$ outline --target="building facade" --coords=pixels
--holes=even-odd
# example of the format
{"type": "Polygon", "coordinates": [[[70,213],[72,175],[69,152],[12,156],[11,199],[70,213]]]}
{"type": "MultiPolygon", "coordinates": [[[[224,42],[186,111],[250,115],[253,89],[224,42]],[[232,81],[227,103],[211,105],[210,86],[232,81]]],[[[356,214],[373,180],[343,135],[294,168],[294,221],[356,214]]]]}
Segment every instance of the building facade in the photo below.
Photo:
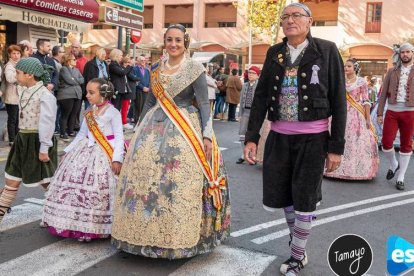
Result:
{"type": "MultiPolygon", "coordinates": [[[[298,0],[307,4],[313,12],[314,24],[312,31],[313,36],[333,41],[338,45],[344,58],[353,57],[362,62],[362,75],[382,75],[388,67],[392,66],[391,60],[393,44],[400,43],[414,37],[414,21],[410,20],[411,12],[414,8],[414,1],[390,0],[375,1],[365,0],[298,0]]],[[[141,42],[137,45],[141,53],[151,54],[152,60],[156,60],[161,55],[163,43],[163,33],[169,24],[180,23],[187,27],[192,39],[191,52],[212,52],[236,55],[239,63],[243,66],[247,63],[249,36],[245,16],[228,0],[144,0],[144,28],[141,42]]],[[[93,42],[105,47],[116,47],[117,35],[116,29],[96,23],[94,29],[84,34],[84,43],[93,42]]],[[[267,50],[270,46],[269,38],[254,38],[252,52],[252,64],[262,64],[267,50]]],[[[282,39],[284,33],[280,32],[278,42],[282,39]]],[[[288,3],[297,1],[286,0],[288,3]]]]}

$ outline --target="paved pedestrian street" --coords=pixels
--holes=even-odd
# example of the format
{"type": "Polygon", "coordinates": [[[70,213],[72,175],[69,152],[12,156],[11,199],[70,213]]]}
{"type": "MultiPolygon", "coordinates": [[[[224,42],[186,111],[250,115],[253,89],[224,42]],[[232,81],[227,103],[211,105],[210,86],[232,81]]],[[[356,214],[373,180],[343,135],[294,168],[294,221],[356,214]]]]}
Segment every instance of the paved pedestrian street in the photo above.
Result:
{"type": "MultiPolygon", "coordinates": [[[[39,226],[44,198],[44,194],[41,188],[22,188],[10,214],[6,216],[0,227],[0,267],[1,275],[21,276],[26,275],[146,275],[171,275],[175,276],[188,275],[242,276],[247,275],[279,275],[279,265],[289,257],[289,233],[282,211],[271,214],[262,209],[261,165],[252,166],[245,163],[239,165],[235,164],[240,154],[241,148],[238,138],[238,123],[234,122],[215,121],[214,126],[230,178],[232,206],[232,226],[231,237],[212,253],[184,260],[166,260],[145,258],[118,251],[111,246],[109,240],[95,241],[88,243],[80,243],[75,240],[55,237],[39,226]]],[[[395,189],[394,182],[385,180],[386,166],[381,152],[381,162],[379,174],[375,180],[359,182],[323,180],[323,200],[317,211],[307,249],[310,263],[301,271],[301,275],[334,275],[327,262],[327,251],[333,240],[342,235],[349,233],[357,234],[365,238],[373,249],[373,264],[367,275],[384,275],[386,271],[386,242],[389,236],[396,235],[414,243],[414,221],[411,216],[414,205],[414,175],[412,167],[408,169],[406,178],[407,186],[405,191],[400,192],[395,189]]],[[[0,149],[0,166],[3,171],[9,147],[4,144],[0,149]]],[[[60,153],[66,143],[59,142],[60,153]]],[[[132,132],[128,131],[125,137],[131,137],[132,132]]]]}

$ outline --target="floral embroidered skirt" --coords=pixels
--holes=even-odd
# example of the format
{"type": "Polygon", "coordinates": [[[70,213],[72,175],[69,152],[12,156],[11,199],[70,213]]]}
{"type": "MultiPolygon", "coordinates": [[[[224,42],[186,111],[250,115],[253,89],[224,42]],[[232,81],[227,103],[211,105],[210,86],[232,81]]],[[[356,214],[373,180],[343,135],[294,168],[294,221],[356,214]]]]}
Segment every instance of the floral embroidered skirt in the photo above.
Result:
{"type": "MultiPolygon", "coordinates": [[[[119,249],[134,254],[155,258],[175,259],[192,257],[198,254],[209,252],[218,245],[229,235],[230,227],[230,203],[228,186],[226,180],[226,189],[222,191],[223,207],[219,212],[214,208],[212,200],[207,191],[208,184],[188,144],[179,131],[159,107],[154,107],[147,114],[135,133],[128,150],[118,182],[115,202],[112,244],[119,249]]],[[[190,119],[198,134],[201,135],[199,114],[197,109],[191,106],[182,110],[190,119]]],[[[219,174],[227,179],[223,161],[220,160],[219,174]]]]}
{"type": "Polygon", "coordinates": [[[83,139],[74,150],[68,153],[60,164],[52,181],[49,187],[45,202],[43,216],[43,220],[47,225],[51,234],[65,237],[76,238],[107,238],[111,234],[113,205],[116,181],[115,177],[112,172],[109,160],[98,145],[88,147],[88,139],[83,139]]]}
{"type": "Polygon", "coordinates": [[[377,142],[376,142],[375,137],[371,130],[366,127],[366,121],[363,115],[348,103],[347,106],[347,118],[345,134],[345,141],[346,141],[341,163],[339,168],[332,172],[323,174],[326,176],[333,178],[353,180],[369,180],[375,177],[377,173],[379,165],[379,159],[377,142]]]}

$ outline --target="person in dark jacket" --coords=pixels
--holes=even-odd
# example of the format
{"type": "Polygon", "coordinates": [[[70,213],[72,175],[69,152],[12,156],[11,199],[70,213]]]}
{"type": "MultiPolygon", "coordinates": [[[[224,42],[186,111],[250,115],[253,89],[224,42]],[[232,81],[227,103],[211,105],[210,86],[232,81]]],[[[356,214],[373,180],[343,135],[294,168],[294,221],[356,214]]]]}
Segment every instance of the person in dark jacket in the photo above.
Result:
{"type": "Polygon", "coordinates": [[[143,109],[147,96],[150,91],[150,73],[146,66],[146,59],[144,55],[139,56],[137,62],[135,67],[134,65],[134,75],[140,78],[140,82],[138,84],[136,88],[136,97],[132,104],[134,108],[134,123],[138,123],[139,118],[143,109]]]}
{"type": "Polygon", "coordinates": [[[306,243],[309,236],[317,203],[321,200],[321,184],[326,161],[326,171],[333,171],[339,167],[344,149],[344,139],[346,120],[346,99],[344,66],[336,45],[332,42],[312,37],[309,31],[313,21],[310,9],[303,3],[291,3],[282,11],[281,21],[285,37],[283,41],[269,48],[255,93],[245,139],[246,146],[244,151],[245,159],[253,165],[256,161],[257,144],[260,137],[259,132],[266,115],[271,122],[271,130],[267,139],[263,163],[263,204],[266,210],[273,211],[277,208],[283,208],[291,236],[291,256],[280,268],[281,273],[291,276],[299,274],[299,270],[307,264],[306,243]],[[332,117],[329,134],[329,117],[332,117]]]}
{"type": "Polygon", "coordinates": [[[126,82],[127,84],[126,77],[132,70],[132,67],[125,68],[120,65],[121,61],[122,61],[123,55],[122,51],[118,49],[113,49],[110,53],[109,57],[111,60],[109,67],[109,77],[114,86],[115,90],[116,97],[112,101],[113,105],[120,111],[122,106],[122,100],[128,92],[126,82]]]}
{"type": "Polygon", "coordinates": [[[134,73],[133,67],[131,65],[131,59],[129,56],[125,56],[122,61],[121,65],[126,69],[130,71],[129,72],[126,76],[126,87],[128,91],[123,97],[122,102],[121,113],[123,128],[128,129],[133,129],[133,125],[129,124],[128,125],[127,116],[131,101],[135,99],[136,97],[136,92],[135,94],[137,84],[140,79],[134,73]]]}
{"type": "Polygon", "coordinates": [[[58,103],[60,107],[61,113],[59,125],[60,125],[60,138],[65,141],[69,140],[68,136],[75,136],[74,130],[75,126],[75,120],[77,113],[81,106],[82,96],[82,91],[81,86],[84,82],[84,78],[76,67],[76,57],[72,54],[68,54],[64,56],[63,61],[62,60],[63,65],[60,71],[59,77],[60,77],[59,84],[60,82],[59,89],[57,95],[58,103]]]}
{"type": "Polygon", "coordinates": [[[49,56],[49,55],[51,51],[51,44],[49,39],[38,39],[36,43],[37,51],[36,53],[32,55],[32,57],[37,58],[42,64],[46,64],[51,66],[54,70],[51,74],[51,82],[47,84],[45,84],[49,91],[54,91],[56,92],[58,88],[58,81],[59,81],[57,69],[53,58],[49,56]]]}
{"type": "Polygon", "coordinates": [[[84,85],[82,86],[83,98],[85,105],[85,109],[87,109],[89,105],[89,103],[87,99],[86,98],[86,86],[89,81],[95,78],[102,78],[108,80],[109,76],[108,67],[107,63],[105,61],[106,57],[106,53],[105,49],[101,48],[98,48],[95,53],[95,58],[92,59],[85,64],[83,76],[84,78],[84,85]]]}

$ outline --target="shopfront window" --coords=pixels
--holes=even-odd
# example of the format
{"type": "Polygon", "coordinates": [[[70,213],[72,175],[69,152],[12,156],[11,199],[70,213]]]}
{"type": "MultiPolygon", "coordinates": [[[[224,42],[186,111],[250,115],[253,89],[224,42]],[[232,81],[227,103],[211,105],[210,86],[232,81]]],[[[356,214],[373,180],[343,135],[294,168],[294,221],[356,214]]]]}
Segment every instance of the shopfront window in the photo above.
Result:
{"type": "Polygon", "coordinates": [[[3,62],[5,61],[6,45],[6,25],[5,21],[0,21],[0,47],[2,54],[3,55],[0,55],[1,62],[3,62]]]}

